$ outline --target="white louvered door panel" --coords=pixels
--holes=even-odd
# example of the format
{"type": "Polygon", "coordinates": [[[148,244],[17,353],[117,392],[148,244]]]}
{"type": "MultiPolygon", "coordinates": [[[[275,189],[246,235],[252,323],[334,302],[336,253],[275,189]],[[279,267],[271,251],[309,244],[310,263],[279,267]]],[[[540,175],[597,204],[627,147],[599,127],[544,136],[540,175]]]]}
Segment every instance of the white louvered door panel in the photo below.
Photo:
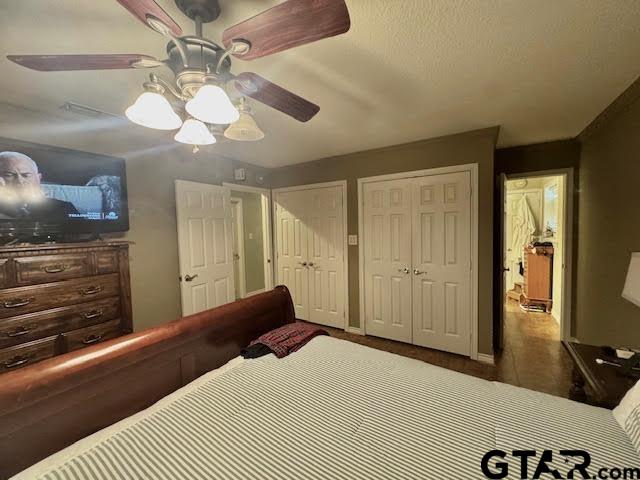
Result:
{"type": "Polygon", "coordinates": [[[412,342],[411,271],[411,183],[407,180],[392,180],[365,184],[363,189],[364,197],[364,232],[362,232],[362,247],[364,251],[364,299],[366,333],[377,336],[405,342],[412,342]]]}
{"type": "Polygon", "coordinates": [[[285,285],[289,288],[295,308],[296,317],[303,320],[310,320],[309,309],[309,296],[308,269],[306,265],[308,257],[308,238],[307,227],[305,223],[306,209],[306,203],[303,191],[277,192],[274,199],[276,206],[276,241],[277,263],[277,284],[285,285]]]}
{"type": "Polygon", "coordinates": [[[465,355],[470,354],[471,296],[471,197],[469,172],[459,172],[412,179],[413,240],[412,245],[413,269],[413,344],[465,355]]]}
{"type": "Polygon", "coordinates": [[[175,185],[180,269],[182,308],[183,315],[191,315],[235,300],[234,271],[232,250],[233,232],[230,198],[230,191],[226,187],[176,180],[175,185]]]}
{"type": "Polygon", "coordinates": [[[344,256],[343,207],[342,188],[338,187],[327,187],[314,189],[304,192],[305,203],[307,207],[309,280],[309,320],[314,323],[341,328],[344,327],[344,313],[345,309],[344,300],[344,256]]]}

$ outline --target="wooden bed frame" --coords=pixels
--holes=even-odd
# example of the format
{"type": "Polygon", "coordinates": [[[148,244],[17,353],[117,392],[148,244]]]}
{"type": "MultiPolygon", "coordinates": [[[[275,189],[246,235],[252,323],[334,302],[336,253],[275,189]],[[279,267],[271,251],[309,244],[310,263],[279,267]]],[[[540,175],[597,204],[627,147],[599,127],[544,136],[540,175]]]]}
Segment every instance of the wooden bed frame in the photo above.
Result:
{"type": "Polygon", "coordinates": [[[144,409],[203,374],[219,367],[238,355],[243,347],[265,332],[295,321],[294,307],[287,287],[279,286],[272,291],[254,296],[138,333],[134,333],[91,347],[59,356],[0,376],[0,478],[7,478],[77,441],[114,423],[144,409]]]}

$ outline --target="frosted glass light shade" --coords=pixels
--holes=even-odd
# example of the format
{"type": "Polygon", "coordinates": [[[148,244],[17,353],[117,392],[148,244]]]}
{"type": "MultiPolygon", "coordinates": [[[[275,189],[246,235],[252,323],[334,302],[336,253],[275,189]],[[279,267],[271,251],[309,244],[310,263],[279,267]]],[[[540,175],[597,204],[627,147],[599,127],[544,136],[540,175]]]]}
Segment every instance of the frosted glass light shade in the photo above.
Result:
{"type": "Polygon", "coordinates": [[[125,114],[129,120],[137,124],[150,128],[162,130],[173,130],[179,128],[182,124],[182,120],[173,110],[171,106],[165,97],[158,93],[152,92],[144,92],[138,98],[133,105],[126,109],[125,114]]]}
{"type": "Polygon", "coordinates": [[[216,143],[216,139],[202,122],[194,119],[189,119],[184,122],[179,132],[175,135],[174,139],[179,142],[192,145],[208,145],[216,143]]]}
{"type": "Polygon", "coordinates": [[[256,141],[264,138],[264,132],[259,127],[253,118],[249,113],[242,112],[238,121],[229,126],[224,133],[225,137],[237,141],[256,141]]]}
{"type": "Polygon", "coordinates": [[[186,103],[185,107],[187,112],[193,117],[205,123],[220,124],[230,124],[239,120],[239,113],[230,100],[227,94],[221,87],[214,85],[204,85],[198,91],[194,97],[186,103]]]}

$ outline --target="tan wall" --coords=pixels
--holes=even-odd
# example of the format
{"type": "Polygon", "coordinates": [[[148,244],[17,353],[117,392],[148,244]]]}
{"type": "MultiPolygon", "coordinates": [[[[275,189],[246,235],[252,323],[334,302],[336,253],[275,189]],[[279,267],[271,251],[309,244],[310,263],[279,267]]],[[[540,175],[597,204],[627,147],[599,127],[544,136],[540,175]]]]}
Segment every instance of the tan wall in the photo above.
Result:
{"type": "MultiPolygon", "coordinates": [[[[479,163],[479,348],[480,353],[492,353],[493,229],[493,159],[497,127],[397,146],[351,154],[272,170],[270,174],[271,183],[273,188],[340,180],[347,180],[348,223],[348,234],[358,234],[357,179],[363,177],[455,165],[474,163],[479,163]]],[[[348,254],[349,278],[349,318],[351,326],[359,326],[359,287],[358,246],[350,246],[348,254]]]]}
{"type": "MultiPolygon", "coordinates": [[[[178,318],[181,314],[175,198],[174,179],[180,179],[212,184],[220,184],[233,181],[233,168],[241,165],[224,158],[218,158],[204,152],[194,155],[182,149],[178,152],[162,153],[127,160],[127,177],[131,228],[125,238],[136,243],[130,249],[134,329],[138,331],[178,318]]],[[[265,174],[264,170],[244,164],[247,169],[247,184],[256,186],[254,174],[265,174]]]]}
{"type": "Polygon", "coordinates": [[[622,291],[631,253],[640,251],[640,224],[639,220],[640,198],[640,88],[636,88],[635,100],[611,117],[593,133],[582,139],[582,152],[580,168],[579,243],[577,262],[575,333],[578,339],[586,343],[621,345],[640,347],[640,308],[621,298],[622,291]]]}

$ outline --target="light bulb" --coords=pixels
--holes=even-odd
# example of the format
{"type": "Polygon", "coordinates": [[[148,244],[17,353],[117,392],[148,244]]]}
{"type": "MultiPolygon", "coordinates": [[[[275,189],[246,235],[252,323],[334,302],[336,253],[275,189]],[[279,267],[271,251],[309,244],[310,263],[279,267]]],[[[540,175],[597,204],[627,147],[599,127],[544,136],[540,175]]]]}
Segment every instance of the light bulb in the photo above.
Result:
{"type": "Polygon", "coordinates": [[[128,119],[137,124],[150,128],[164,130],[173,130],[178,128],[182,125],[182,121],[178,115],[174,112],[171,106],[165,97],[158,93],[152,92],[145,92],[141,94],[133,105],[126,109],[125,113],[128,119]]]}
{"type": "Polygon", "coordinates": [[[229,126],[224,133],[227,138],[238,141],[256,141],[264,138],[264,132],[259,127],[252,116],[248,113],[242,112],[238,121],[229,126]]]}
{"type": "Polygon", "coordinates": [[[183,124],[179,132],[175,135],[174,139],[179,142],[192,145],[208,145],[216,143],[216,140],[204,123],[194,119],[188,119],[183,124]]]}
{"type": "Polygon", "coordinates": [[[203,122],[215,124],[230,124],[236,122],[239,117],[239,113],[232,103],[224,90],[219,86],[207,84],[201,87],[193,98],[186,103],[185,107],[187,112],[193,117],[203,122]]]}

